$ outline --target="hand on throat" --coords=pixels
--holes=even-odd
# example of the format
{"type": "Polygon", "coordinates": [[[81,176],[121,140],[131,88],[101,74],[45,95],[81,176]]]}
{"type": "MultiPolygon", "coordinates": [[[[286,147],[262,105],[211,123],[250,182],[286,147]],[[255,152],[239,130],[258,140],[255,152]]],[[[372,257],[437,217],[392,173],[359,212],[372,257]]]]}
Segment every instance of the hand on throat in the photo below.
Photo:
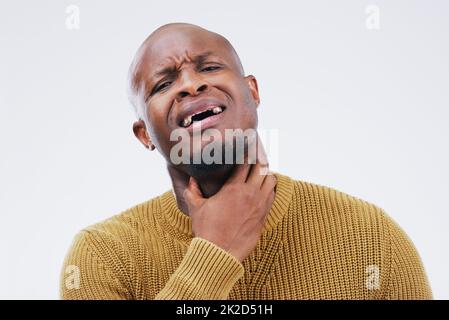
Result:
{"type": "Polygon", "coordinates": [[[183,196],[183,192],[187,187],[190,177],[193,176],[199,184],[203,197],[208,198],[216,194],[221,188],[230,176],[234,168],[234,165],[218,165],[206,167],[201,165],[197,166],[190,166],[186,168],[179,168],[172,165],[168,164],[167,168],[171,179],[178,207],[185,214],[189,215],[188,208],[183,196]]]}

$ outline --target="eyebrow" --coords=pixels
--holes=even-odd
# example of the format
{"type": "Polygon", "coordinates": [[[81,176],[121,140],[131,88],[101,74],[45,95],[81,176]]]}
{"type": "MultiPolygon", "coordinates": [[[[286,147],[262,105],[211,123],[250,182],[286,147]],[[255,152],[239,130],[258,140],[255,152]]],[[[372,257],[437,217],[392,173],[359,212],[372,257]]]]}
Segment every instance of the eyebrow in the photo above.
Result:
{"type": "MultiPolygon", "coordinates": [[[[169,66],[163,68],[159,70],[154,73],[153,78],[160,77],[168,75],[172,75],[176,73],[178,69],[174,66],[169,66]]],[[[213,54],[211,51],[209,51],[197,55],[193,57],[192,62],[197,65],[199,65],[203,64],[205,60],[213,54]]]]}

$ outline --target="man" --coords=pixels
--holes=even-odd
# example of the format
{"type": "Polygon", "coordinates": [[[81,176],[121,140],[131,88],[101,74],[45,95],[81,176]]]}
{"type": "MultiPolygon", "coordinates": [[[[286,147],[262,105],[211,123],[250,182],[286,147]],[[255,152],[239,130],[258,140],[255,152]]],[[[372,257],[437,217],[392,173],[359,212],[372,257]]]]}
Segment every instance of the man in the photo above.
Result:
{"type": "MultiPolygon", "coordinates": [[[[85,229],[77,235],[64,263],[61,285],[61,296],[66,299],[428,299],[432,296],[421,261],[412,243],[402,230],[377,206],[330,188],[292,179],[279,173],[267,174],[265,157],[258,139],[246,139],[243,150],[244,163],[237,162],[237,155],[229,162],[175,163],[173,150],[179,141],[171,138],[175,130],[187,131],[187,142],[192,142],[197,129],[212,129],[224,136],[226,129],[256,130],[257,126],[258,88],[256,78],[251,75],[245,76],[238,56],[229,42],[224,37],[194,25],[178,23],[163,26],[152,33],[140,47],[130,68],[130,96],[139,119],[133,125],[134,134],[146,148],[158,150],[165,158],[174,189],[158,197],[137,205],[114,217],[85,229]],[[257,157],[250,162],[250,148],[258,144],[257,157]]],[[[186,147],[182,153],[201,154],[210,144],[202,139],[199,145],[186,147]]],[[[234,138],[224,140],[216,151],[237,151],[234,138]]]]}

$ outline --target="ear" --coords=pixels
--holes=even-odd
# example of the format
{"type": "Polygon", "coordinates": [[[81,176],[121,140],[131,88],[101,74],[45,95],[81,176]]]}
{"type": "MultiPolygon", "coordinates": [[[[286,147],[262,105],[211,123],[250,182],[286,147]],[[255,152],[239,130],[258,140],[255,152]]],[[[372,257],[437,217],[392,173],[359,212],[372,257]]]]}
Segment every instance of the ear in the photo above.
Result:
{"type": "Polygon", "coordinates": [[[256,104],[256,107],[258,107],[260,103],[260,98],[258,88],[257,80],[254,75],[249,75],[245,77],[245,79],[248,85],[252,96],[256,104]]]}
{"type": "Polygon", "coordinates": [[[134,134],[136,137],[145,147],[150,149],[151,151],[155,149],[155,146],[152,144],[151,139],[148,134],[145,123],[142,119],[139,119],[139,120],[133,123],[133,130],[134,134]]]}

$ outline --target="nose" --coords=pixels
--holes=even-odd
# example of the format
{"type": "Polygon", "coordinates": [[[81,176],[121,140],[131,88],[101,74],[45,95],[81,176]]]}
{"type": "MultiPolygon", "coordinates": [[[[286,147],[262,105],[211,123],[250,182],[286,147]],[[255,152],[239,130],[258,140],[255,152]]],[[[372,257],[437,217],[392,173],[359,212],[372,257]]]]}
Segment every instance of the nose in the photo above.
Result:
{"type": "Polygon", "coordinates": [[[208,85],[201,75],[198,75],[195,71],[183,70],[180,81],[180,86],[178,90],[177,97],[178,103],[183,98],[187,96],[195,96],[208,89],[208,85]]]}

